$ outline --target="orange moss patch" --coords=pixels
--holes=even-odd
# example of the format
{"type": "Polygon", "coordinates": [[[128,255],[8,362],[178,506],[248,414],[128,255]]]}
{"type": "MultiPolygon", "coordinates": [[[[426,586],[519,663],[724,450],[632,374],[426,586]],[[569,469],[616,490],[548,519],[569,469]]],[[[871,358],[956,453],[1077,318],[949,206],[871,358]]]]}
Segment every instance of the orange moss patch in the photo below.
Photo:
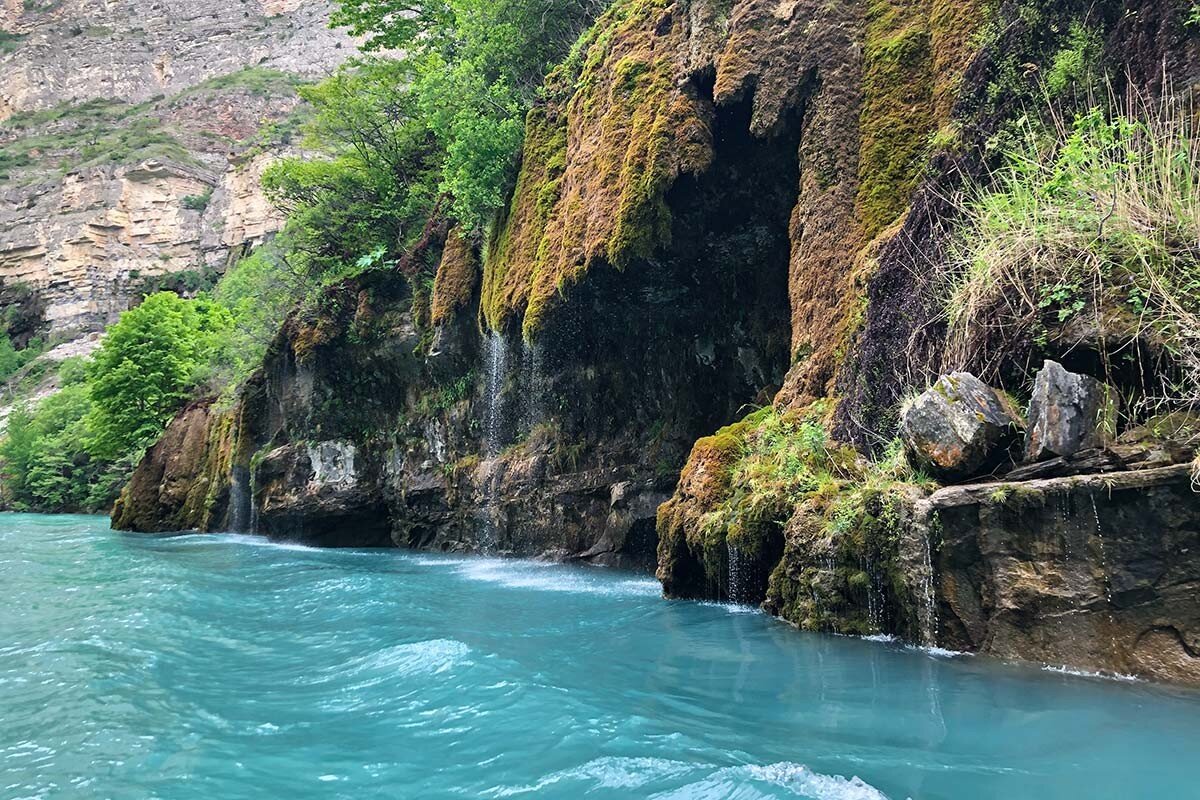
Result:
{"type": "Polygon", "coordinates": [[[431,303],[431,321],[433,325],[438,325],[451,317],[456,311],[469,305],[479,281],[479,271],[473,245],[463,236],[458,228],[454,228],[448,234],[434,282],[431,303]]]}
{"type": "Polygon", "coordinates": [[[578,53],[547,80],[553,96],[545,108],[535,109],[528,118],[522,168],[512,203],[490,244],[484,270],[483,314],[490,327],[501,328],[511,319],[523,316],[526,336],[538,329],[557,294],[578,281],[599,260],[623,269],[669,242],[670,216],[663,197],[679,174],[702,172],[712,159],[710,112],[705,103],[676,82],[675,60],[685,32],[686,15],[666,0],[619,0],[598,22],[578,53]]]}
{"type": "Polygon", "coordinates": [[[338,323],[326,316],[320,316],[315,321],[309,322],[296,319],[293,328],[289,331],[293,352],[297,360],[303,362],[318,348],[333,341],[341,334],[341,329],[338,323]]]}

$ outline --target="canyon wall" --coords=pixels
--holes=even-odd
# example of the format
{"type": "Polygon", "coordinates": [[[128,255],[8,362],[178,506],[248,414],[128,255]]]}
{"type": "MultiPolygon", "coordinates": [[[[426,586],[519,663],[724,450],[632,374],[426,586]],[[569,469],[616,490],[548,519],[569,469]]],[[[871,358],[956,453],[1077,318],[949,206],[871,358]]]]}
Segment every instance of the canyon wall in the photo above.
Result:
{"type": "Polygon", "coordinates": [[[80,0],[35,4],[12,1],[0,8],[0,281],[32,291],[44,317],[38,333],[61,339],[102,330],[143,293],[157,287],[190,288],[214,280],[233,260],[277,231],[283,220],[262,195],[258,180],[267,163],[296,149],[290,138],[302,109],[295,88],[300,81],[320,79],[356,51],[352,40],[328,28],[329,2],[296,0],[127,2],[80,0]]]}

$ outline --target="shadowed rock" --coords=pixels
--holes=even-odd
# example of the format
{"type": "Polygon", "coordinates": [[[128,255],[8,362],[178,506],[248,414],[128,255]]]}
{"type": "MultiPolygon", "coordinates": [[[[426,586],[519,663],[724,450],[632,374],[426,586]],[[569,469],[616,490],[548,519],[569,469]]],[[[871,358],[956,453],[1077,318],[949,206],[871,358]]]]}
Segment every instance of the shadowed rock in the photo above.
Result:
{"type": "Polygon", "coordinates": [[[911,457],[924,468],[944,479],[962,479],[972,477],[994,462],[1020,425],[1019,416],[1007,400],[970,373],[956,372],[941,378],[903,410],[900,429],[901,436],[911,457]]]}
{"type": "Polygon", "coordinates": [[[1115,433],[1118,398],[1115,389],[1089,376],[1069,372],[1056,362],[1047,360],[1036,378],[1029,410],[1029,419],[1025,444],[1025,461],[1034,462],[1060,457],[1069,457],[1082,450],[1099,447],[1112,440],[1115,433]]]}

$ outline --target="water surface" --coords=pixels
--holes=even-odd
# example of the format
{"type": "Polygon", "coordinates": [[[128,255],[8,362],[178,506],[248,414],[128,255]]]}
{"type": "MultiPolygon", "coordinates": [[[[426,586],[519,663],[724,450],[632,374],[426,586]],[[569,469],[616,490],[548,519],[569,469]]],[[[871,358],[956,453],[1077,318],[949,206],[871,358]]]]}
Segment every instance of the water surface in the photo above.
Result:
{"type": "Polygon", "coordinates": [[[583,568],[383,551],[320,551],[237,536],[138,537],[109,532],[106,520],[84,517],[0,516],[0,797],[204,800],[240,798],[764,798],[1194,798],[1200,753],[1200,703],[1196,695],[1151,686],[1075,677],[970,658],[945,658],[893,644],[800,633],[759,613],[724,606],[664,601],[650,578],[583,568]]]}

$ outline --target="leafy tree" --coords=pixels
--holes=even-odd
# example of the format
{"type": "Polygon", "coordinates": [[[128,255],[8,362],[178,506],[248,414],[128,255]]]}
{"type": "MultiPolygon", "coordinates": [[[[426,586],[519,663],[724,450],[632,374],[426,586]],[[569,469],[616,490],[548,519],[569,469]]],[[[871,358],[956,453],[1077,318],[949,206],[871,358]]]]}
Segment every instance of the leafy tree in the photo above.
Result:
{"type": "Polygon", "coordinates": [[[330,155],[324,159],[286,159],[267,169],[263,182],[268,197],[290,217],[278,250],[291,270],[329,280],[349,270],[363,255],[381,249],[389,262],[399,257],[430,214],[437,194],[436,144],[409,88],[413,76],[407,64],[379,59],[354,63],[320,84],[300,90],[316,111],[306,130],[306,145],[330,155]]]}
{"type": "Polygon", "coordinates": [[[364,49],[402,51],[402,62],[411,74],[411,89],[437,142],[441,167],[440,189],[451,198],[453,216],[468,229],[483,228],[504,202],[518,161],[525,113],[536,100],[546,71],[565,56],[582,29],[606,6],[606,0],[341,0],[333,16],[333,24],[347,26],[353,34],[368,36],[364,49]]]}
{"type": "Polygon", "coordinates": [[[233,324],[229,332],[227,345],[222,350],[223,362],[220,366],[225,371],[222,382],[229,386],[235,386],[259,364],[271,340],[275,336],[297,297],[303,296],[311,284],[305,277],[289,270],[274,247],[261,248],[237,263],[222,279],[215,290],[214,299],[228,309],[232,316],[233,324]]]}
{"type": "Polygon", "coordinates": [[[91,427],[91,452],[102,459],[115,460],[129,452],[143,448],[157,437],[217,357],[232,323],[228,310],[206,299],[187,301],[172,293],[164,292],[148,296],[141,305],[127,312],[111,327],[97,352],[90,371],[91,427]]]}

